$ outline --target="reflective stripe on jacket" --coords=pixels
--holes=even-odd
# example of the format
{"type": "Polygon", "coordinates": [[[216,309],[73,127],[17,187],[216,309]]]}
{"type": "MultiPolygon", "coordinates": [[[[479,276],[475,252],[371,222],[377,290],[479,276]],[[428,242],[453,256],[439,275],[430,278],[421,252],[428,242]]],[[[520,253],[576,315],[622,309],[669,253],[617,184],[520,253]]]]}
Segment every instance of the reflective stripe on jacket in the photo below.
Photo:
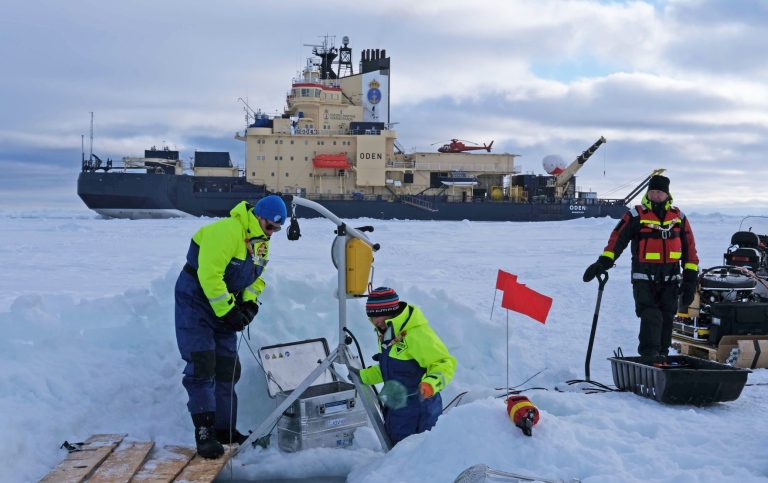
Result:
{"type": "Polygon", "coordinates": [[[668,281],[680,279],[681,269],[697,270],[699,261],[696,249],[694,236],[687,218],[677,207],[671,205],[672,199],[671,194],[666,204],[666,211],[663,221],[652,211],[650,202],[645,195],[641,205],[637,205],[624,215],[613,230],[602,255],[616,261],[626,247],[631,243],[632,261],[632,280],[668,281]]]}
{"type": "Polygon", "coordinates": [[[261,277],[268,260],[269,250],[269,238],[264,234],[258,221],[247,203],[243,200],[230,212],[231,216],[202,227],[193,237],[187,255],[187,263],[196,269],[199,282],[216,316],[221,317],[231,310],[236,302],[245,301],[255,301],[262,291],[265,285],[261,277]]]}

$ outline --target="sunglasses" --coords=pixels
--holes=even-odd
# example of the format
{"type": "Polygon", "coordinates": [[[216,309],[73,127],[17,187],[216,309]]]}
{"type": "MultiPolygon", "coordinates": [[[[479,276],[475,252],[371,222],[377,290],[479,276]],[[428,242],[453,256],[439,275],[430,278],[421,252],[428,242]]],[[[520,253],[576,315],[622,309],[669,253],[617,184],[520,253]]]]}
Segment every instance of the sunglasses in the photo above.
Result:
{"type": "Polygon", "coordinates": [[[265,230],[276,232],[278,232],[280,231],[282,227],[279,225],[274,225],[268,222],[267,222],[265,226],[265,230]]]}

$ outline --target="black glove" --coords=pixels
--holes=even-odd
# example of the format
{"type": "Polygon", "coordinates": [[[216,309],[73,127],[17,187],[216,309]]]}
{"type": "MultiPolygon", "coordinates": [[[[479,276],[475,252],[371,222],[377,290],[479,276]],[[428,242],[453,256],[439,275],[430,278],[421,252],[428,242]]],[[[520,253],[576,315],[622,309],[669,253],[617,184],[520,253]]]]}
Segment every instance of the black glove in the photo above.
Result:
{"type": "Polygon", "coordinates": [[[248,321],[246,325],[253,321],[254,318],[257,314],[259,310],[258,304],[252,301],[246,301],[238,305],[238,307],[241,311],[244,316],[248,321]]]}
{"type": "Polygon", "coordinates": [[[236,305],[230,311],[220,318],[220,320],[224,325],[237,332],[242,331],[250,322],[243,313],[236,305]]]}
{"type": "Polygon", "coordinates": [[[596,262],[590,265],[585,271],[583,277],[583,282],[589,282],[595,278],[596,276],[605,272],[612,267],[614,263],[612,259],[606,256],[601,255],[596,262]]]}
{"type": "Polygon", "coordinates": [[[690,269],[685,269],[683,272],[683,280],[678,290],[678,293],[681,297],[681,304],[686,307],[690,306],[695,297],[696,287],[698,279],[698,272],[690,269]]]}

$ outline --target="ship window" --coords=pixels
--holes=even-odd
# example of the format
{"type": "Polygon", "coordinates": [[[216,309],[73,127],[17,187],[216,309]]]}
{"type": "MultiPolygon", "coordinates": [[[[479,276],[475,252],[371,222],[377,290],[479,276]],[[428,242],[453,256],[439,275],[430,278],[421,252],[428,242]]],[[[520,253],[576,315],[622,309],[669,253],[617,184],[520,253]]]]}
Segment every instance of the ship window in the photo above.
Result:
{"type": "Polygon", "coordinates": [[[271,176],[274,177],[275,175],[274,171],[273,173],[272,171],[271,176]]]}
{"type": "Polygon", "coordinates": [[[275,144],[278,144],[278,140],[275,140],[275,144]]]}
{"type": "Polygon", "coordinates": [[[309,173],[309,177],[312,177],[314,175],[311,173],[309,173]]]}
{"type": "Polygon", "coordinates": [[[288,171],[287,173],[286,171],[285,176],[288,177],[289,175],[288,171]]]}
{"type": "Polygon", "coordinates": [[[306,160],[304,161],[308,161],[308,157],[303,158],[306,160]]]}
{"type": "Polygon", "coordinates": [[[320,141],[317,141],[317,145],[320,145],[321,144],[320,141]]]}
{"type": "Polygon", "coordinates": [[[294,158],[292,155],[290,159],[292,162],[294,159],[294,158]]]}
{"type": "Polygon", "coordinates": [[[333,141],[333,145],[336,145],[338,143],[335,141],[333,141]]]}
{"type": "Polygon", "coordinates": [[[305,140],[305,145],[308,145],[308,140],[305,140]]]}
{"type": "Polygon", "coordinates": [[[319,98],[321,93],[321,89],[315,89],[315,97],[318,97],[319,98]]]}
{"type": "Polygon", "coordinates": [[[304,97],[309,97],[309,89],[303,88],[301,90],[301,96],[304,97]]]}
{"type": "Polygon", "coordinates": [[[275,160],[277,161],[278,160],[278,156],[275,156],[275,160]]]}
{"type": "Polygon", "coordinates": [[[280,139],[279,144],[283,144],[283,140],[281,140],[280,139]]]}
{"type": "Polygon", "coordinates": [[[255,176],[255,172],[252,172],[252,176],[255,176]]]}
{"type": "Polygon", "coordinates": [[[294,144],[294,142],[295,141],[291,140],[291,144],[294,144]]]}
{"type": "Polygon", "coordinates": [[[281,157],[280,155],[279,160],[283,161],[281,160],[283,159],[282,156],[281,157]]]}

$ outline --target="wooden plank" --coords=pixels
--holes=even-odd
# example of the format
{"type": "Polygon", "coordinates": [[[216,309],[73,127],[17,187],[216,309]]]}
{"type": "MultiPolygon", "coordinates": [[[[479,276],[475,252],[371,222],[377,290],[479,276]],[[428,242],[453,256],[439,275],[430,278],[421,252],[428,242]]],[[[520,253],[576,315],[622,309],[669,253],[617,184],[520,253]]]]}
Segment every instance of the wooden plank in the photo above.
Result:
{"type": "Polygon", "coordinates": [[[100,434],[94,435],[87,439],[85,442],[86,445],[113,444],[120,444],[127,435],[128,434],[100,434]]]}
{"type": "Polygon", "coordinates": [[[224,445],[225,451],[224,455],[216,459],[206,459],[197,454],[194,457],[190,462],[173,481],[177,482],[194,483],[211,483],[221,471],[233,455],[238,445],[234,444],[232,445],[224,445]]]}
{"type": "Polygon", "coordinates": [[[72,452],[47,475],[39,483],[80,483],[98,467],[118,445],[126,435],[124,434],[98,434],[90,437],[80,449],[80,451],[72,452]]]}
{"type": "Polygon", "coordinates": [[[131,482],[134,483],[171,483],[175,478],[196,454],[196,448],[177,446],[164,446],[161,450],[155,451],[150,457],[142,466],[131,482]]]}
{"type": "Polygon", "coordinates": [[[144,461],[151,450],[154,446],[154,442],[131,442],[122,444],[107,457],[96,470],[92,477],[89,479],[89,483],[128,483],[144,461]]]}

